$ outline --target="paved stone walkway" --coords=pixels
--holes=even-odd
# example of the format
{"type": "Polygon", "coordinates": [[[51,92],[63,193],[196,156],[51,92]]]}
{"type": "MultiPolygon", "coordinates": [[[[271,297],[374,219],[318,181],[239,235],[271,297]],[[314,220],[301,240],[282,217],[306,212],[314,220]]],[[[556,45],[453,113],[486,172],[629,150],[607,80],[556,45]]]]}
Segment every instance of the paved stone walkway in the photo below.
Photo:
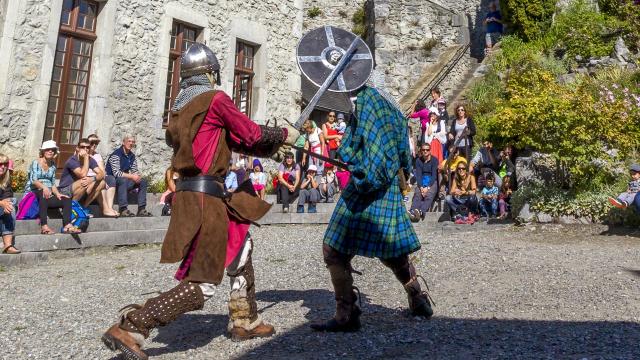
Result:
{"type": "MultiPolygon", "coordinates": [[[[225,337],[227,284],[220,285],[220,295],[207,303],[204,310],[185,315],[173,324],[152,332],[147,352],[156,359],[319,359],[348,358],[374,359],[477,358],[503,358],[640,359],[640,239],[636,233],[629,236],[604,233],[604,227],[468,227],[466,231],[444,232],[424,223],[417,227],[424,248],[414,255],[418,269],[427,278],[437,305],[435,317],[429,321],[413,319],[406,312],[406,297],[391,273],[375,260],[357,258],[353,267],[365,273],[355,279],[363,295],[363,330],[355,334],[324,334],[311,332],[308,323],[332,316],[334,305],[328,275],[322,263],[320,247],[324,226],[270,226],[253,230],[256,243],[255,259],[259,305],[263,317],[277,326],[278,334],[273,338],[235,343],[225,337]]],[[[98,338],[115,319],[118,309],[126,304],[143,301],[149,292],[169,289],[174,283],[171,278],[176,266],[158,264],[159,246],[144,246],[57,254],[46,264],[30,267],[5,268],[0,273],[0,346],[2,359],[110,359],[116,355],[104,349],[98,338]]]]}

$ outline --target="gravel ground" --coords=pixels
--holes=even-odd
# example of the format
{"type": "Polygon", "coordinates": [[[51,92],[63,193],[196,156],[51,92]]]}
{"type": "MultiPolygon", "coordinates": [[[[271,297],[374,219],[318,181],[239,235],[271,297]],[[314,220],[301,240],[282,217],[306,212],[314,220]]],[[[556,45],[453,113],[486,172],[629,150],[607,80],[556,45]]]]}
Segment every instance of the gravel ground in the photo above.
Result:
{"type": "MultiPolygon", "coordinates": [[[[356,277],[356,284],[362,292],[363,330],[355,334],[323,334],[310,331],[308,323],[332,316],[334,304],[328,274],[321,260],[321,242],[324,226],[263,227],[252,231],[256,240],[255,262],[259,307],[264,318],[276,326],[276,337],[237,343],[225,337],[227,284],[220,285],[220,295],[206,303],[204,310],[185,315],[170,325],[152,332],[147,347],[148,354],[159,359],[306,359],[351,358],[381,359],[394,358],[501,358],[640,359],[640,239],[636,236],[603,233],[603,227],[488,227],[446,232],[421,223],[417,230],[423,242],[423,249],[414,255],[417,268],[427,278],[436,304],[434,318],[428,321],[408,317],[406,295],[391,273],[376,260],[357,258],[353,266],[365,274],[356,277]]],[[[159,264],[159,246],[146,246],[54,254],[51,261],[40,266],[4,269],[0,273],[0,329],[0,357],[8,359],[112,359],[116,354],[105,349],[99,339],[102,332],[115,321],[118,309],[126,304],[143,301],[149,292],[168,289],[173,286],[172,275],[176,266],[159,264]]]]}

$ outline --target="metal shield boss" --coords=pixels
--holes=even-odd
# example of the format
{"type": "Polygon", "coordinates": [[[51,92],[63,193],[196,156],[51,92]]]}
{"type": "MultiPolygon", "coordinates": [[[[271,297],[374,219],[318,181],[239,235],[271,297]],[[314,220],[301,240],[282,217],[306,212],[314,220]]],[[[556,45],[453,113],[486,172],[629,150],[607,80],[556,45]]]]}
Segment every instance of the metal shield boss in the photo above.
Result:
{"type": "Polygon", "coordinates": [[[346,30],[332,26],[323,26],[310,31],[302,37],[297,47],[297,62],[303,76],[320,88],[352,44],[356,41],[356,49],[343,70],[330,85],[327,90],[333,92],[349,92],[358,89],[364,85],[372,72],[374,63],[372,54],[366,43],[358,36],[346,30]]]}

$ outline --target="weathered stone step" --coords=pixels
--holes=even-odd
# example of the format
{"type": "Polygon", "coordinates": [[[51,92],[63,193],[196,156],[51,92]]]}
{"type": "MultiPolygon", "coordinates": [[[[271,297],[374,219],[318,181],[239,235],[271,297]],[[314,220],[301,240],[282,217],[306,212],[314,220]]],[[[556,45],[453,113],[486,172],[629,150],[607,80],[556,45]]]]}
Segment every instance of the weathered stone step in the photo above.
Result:
{"type": "Polygon", "coordinates": [[[154,243],[162,243],[166,229],[154,229],[152,230],[109,231],[99,232],[90,232],[74,235],[65,234],[43,235],[31,235],[15,236],[16,247],[25,252],[38,251],[36,252],[73,249],[101,246],[113,246],[130,245],[154,243]]]}
{"type": "Polygon", "coordinates": [[[9,255],[10,254],[0,254],[0,266],[4,266],[8,267],[10,266],[25,265],[32,265],[40,262],[44,262],[48,260],[48,253],[40,252],[23,252],[22,253],[9,255]]]}
{"type": "MultiPolygon", "coordinates": [[[[143,217],[139,218],[135,217],[133,218],[120,218],[116,219],[108,218],[96,218],[90,219],[89,232],[116,231],[147,230],[152,229],[167,229],[169,222],[169,217],[143,217]]],[[[16,225],[15,236],[30,235],[40,235],[40,226],[37,220],[17,220],[16,225]]],[[[59,232],[62,226],[62,219],[49,219],[48,224],[55,232],[59,232]]]]}

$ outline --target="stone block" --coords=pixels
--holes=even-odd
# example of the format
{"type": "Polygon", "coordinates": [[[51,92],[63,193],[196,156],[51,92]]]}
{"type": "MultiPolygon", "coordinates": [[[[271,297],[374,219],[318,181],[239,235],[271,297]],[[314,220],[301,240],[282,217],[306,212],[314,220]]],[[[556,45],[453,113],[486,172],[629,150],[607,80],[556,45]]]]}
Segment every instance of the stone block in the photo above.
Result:
{"type": "Polygon", "coordinates": [[[22,252],[24,253],[14,255],[0,254],[0,266],[8,267],[22,265],[31,265],[47,261],[48,259],[48,254],[39,252],[22,252]]]}

